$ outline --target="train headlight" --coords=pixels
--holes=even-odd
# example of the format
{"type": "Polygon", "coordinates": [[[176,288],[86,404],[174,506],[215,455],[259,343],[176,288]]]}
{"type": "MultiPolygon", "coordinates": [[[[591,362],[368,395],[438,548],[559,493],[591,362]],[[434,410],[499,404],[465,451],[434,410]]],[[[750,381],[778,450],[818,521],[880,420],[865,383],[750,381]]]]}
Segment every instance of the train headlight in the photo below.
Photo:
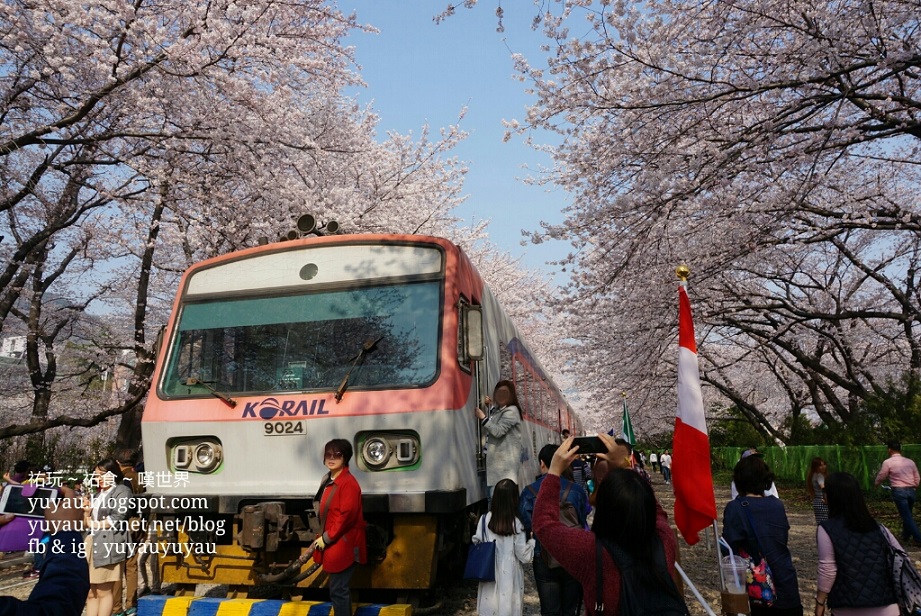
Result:
{"type": "Polygon", "coordinates": [[[200,469],[213,468],[216,458],[216,453],[213,445],[209,443],[203,443],[196,448],[195,453],[195,465],[200,469]]]}
{"type": "Polygon", "coordinates": [[[213,472],[219,468],[223,460],[223,448],[219,440],[211,435],[201,437],[188,437],[168,440],[167,445],[170,449],[170,460],[173,470],[186,470],[190,472],[207,474],[213,472]]]}
{"type": "Polygon", "coordinates": [[[421,448],[419,435],[414,431],[408,430],[378,431],[360,432],[356,434],[357,449],[360,455],[356,456],[359,466],[362,470],[374,472],[411,470],[417,467],[420,461],[421,448]]]}
{"type": "Polygon", "coordinates": [[[390,448],[387,442],[382,439],[377,437],[373,437],[364,442],[363,453],[364,461],[371,467],[375,468],[380,467],[386,464],[390,457],[390,448]]]}

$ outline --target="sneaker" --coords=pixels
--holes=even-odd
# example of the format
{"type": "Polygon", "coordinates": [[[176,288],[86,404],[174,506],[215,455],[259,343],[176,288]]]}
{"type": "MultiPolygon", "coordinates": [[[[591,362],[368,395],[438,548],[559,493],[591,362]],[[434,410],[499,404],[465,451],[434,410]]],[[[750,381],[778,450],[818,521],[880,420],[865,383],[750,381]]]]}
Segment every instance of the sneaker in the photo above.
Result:
{"type": "Polygon", "coordinates": [[[39,571],[33,569],[23,574],[23,578],[26,579],[38,579],[40,575],[39,571]]]}
{"type": "Polygon", "coordinates": [[[129,608],[125,610],[124,614],[126,615],[124,616],[133,616],[137,614],[137,608],[135,607],[129,607],[129,608]]]}

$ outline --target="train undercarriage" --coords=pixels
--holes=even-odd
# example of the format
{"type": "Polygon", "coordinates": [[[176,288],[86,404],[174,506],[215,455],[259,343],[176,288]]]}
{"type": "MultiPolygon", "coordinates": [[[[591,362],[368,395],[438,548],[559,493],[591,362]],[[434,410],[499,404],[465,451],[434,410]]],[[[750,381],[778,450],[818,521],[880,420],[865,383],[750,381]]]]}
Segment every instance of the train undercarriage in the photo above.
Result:
{"type": "MultiPolygon", "coordinates": [[[[161,584],[176,586],[180,594],[192,592],[197,584],[227,585],[234,596],[248,596],[258,587],[267,585],[282,589],[283,597],[316,595],[311,590],[325,587],[327,576],[310,558],[309,547],[319,530],[312,510],[306,515],[303,501],[264,501],[243,505],[237,515],[200,512],[158,512],[148,520],[149,528],[155,529],[155,544],[140,548],[158,551],[161,584]]],[[[373,512],[365,514],[369,563],[357,568],[350,587],[360,594],[417,602],[442,579],[447,582],[459,579],[467,547],[479,514],[485,503],[452,512],[440,513],[395,513],[373,512]]]]}

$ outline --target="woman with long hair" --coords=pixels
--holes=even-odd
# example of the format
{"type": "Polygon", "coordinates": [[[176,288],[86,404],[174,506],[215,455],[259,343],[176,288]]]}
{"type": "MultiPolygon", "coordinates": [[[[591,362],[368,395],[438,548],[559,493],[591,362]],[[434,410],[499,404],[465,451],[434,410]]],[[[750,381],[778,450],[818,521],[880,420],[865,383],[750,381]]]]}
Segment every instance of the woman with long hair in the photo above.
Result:
{"type": "Polygon", "coordinates": [[[633,562],[634,579],[652,592],[644,593],[645,598],[654,595],[674,597],[675,602],[683,603],[671,578],[674,568],[677,545],[675,536],[668,523],[666,513],[658,503],[649,483],[632,469],[618,468],[617,456],[623,457],[623,452],[609,435],[599,434],[608,451],[597,455],[610,463],[611,469],[598,486],[594,520],[591,530],[568,527],[559,520],[560,476],[578,454],[578,447],[573,447],[572,438],[566,439],[557,450],[539,492],[531,525],[543,549],[548,550],[567,572],[580,581],[583,589],[584,604],[588,614],[594,616],[599,600],[605,605],[605,616],[616,616],[620,611],[622,576],[611,552],[618,549],[633,562]],[[604,546],[601,555],[601,572],[602,585],[599,598],[596,541],[604,546]]]}
{"type": "Polygon", "coordinates": [[[534,551],[535,541],[526,539],[523,523],[518,519],[519,495],[517,484],[509,479],[502,479],[495,486],[490,511],[478,521],[476,534],[471,538],[474,543],[496,541],[495,582],[479,582],[477,601],[477,612],[479,616],[521,616],[523,610],[524,576],[522,564],[531,562],[534,551]]]}
{"type": "Polygon", "coordinates": [[[742,549],[756,559],[765,558],[773,576],[775,596],[760,600],[750,598],[751,616],[802,616],[803,608],[800,597],[797,575],[788,545],[789,523],[782,501],[773,495],[765,496],[765,492],[773,484],[774,476],[760,454],[755,453],[741,459],[734,468],[733,480],[740,494],[725,506],[723,524],[723,536],[737,555],[742,549]],[[772,600],[772,605],[766,605],[772,600]]]}
{"type": "Polygon", "coordinates": [[[86,616],[110,616],[114,605],[114,585],[121,579],[128,554],[130,503],[132,496],[131,489],[122,482],[123,475],[117,460],[106,458],[96,463],[92,484],[99,491],[90,499],[84,499],[84,526],[88,531],[85,541],[86,554],[89,561],[89,575],[90,589],[86,605],[86,616]]]}
{"type": "Polygon", "coordinates": [[[827,468],[827,463],[820,457],[817,456],[812,459],[806,479],[806,485],[807,491],[812,500],[812,505],[817,525],[828,519],[828,507],[825,492],[825,478],[828,473],[827,468]]]}
{"type": "Polygon", "coordinates": [[[817,531],[818,567],[815,616],[824,616],[829,609],[837,616],[898,616],[900,612],[893,589],[889,556],[889,546],[898,546],[897,541],[888,530],[874,519],[867,508],[863,493],[856,479],[851,474],[839,472],[830,475],[825,482],[825,490],[828,502],[829,519],[821,523],[817,531]]]}
{"type": "Polygon", "coordinates": [[[501,380],[496,384],[492,398],[485,396],[484,401],[487,411],[478,407],[474,410],[477,418],[482,421],[487,437],[486,480],[488,494],[491,499],[495,485],[501,480],[506,478],[518,482],[518,472],[521,467],[522,439],[522,413],[514,385],[511,381],[501,380]]]}

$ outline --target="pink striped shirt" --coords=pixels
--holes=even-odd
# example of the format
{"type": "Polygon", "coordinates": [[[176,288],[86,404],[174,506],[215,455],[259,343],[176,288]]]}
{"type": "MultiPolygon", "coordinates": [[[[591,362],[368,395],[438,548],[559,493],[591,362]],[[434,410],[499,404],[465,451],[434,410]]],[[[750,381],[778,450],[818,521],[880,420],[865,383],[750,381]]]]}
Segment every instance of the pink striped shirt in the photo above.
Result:
{"type": "Polygon", "coordinates": [[[888,478],[891,488],[917,488],[921,480],[916,464],[910,459],[904,457],[898,453],[894,453],[882,463],[881,469],[875,480],[875,484],[878,485],[888,478]]]}

